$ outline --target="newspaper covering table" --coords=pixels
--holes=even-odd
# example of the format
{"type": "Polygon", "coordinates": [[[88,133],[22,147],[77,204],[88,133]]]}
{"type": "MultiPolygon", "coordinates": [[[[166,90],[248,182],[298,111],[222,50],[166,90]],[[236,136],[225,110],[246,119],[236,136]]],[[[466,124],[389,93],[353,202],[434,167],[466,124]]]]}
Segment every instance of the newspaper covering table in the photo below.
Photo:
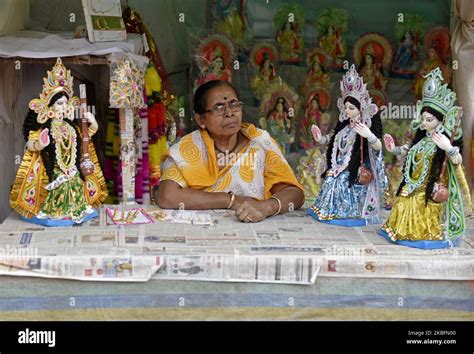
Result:
{"type": "Polygon", "coordinates": [[[340,227],[319,223],[307,215],[304,209],[269,218],[259,223],[241,223],[231,210],[213,210],[197,212],[187,211],[167,211],[166,217],[155,207],[144,207],[145,211],[152,217],[153,223],[137,225],[115,225],[107,214],[105,205],[100,211],[100,217],[85,224],[67,228],[47,228],[21,221],[16,214],[12,214],[0,227],[0,275],[32,276],[99,281],[146,281],[150,279],[172,279],[247,282],[267,282],[303,284],[313,284],[317,276],[334,277],[360,277],[467,280],[474,280],[474,226],[472,220],[468,220],[468,231],[460,246],[454,249],[436,250],[420,250],[391,244],[376,233],[380,225],[352,228],[340,227]],[[211,225],[196,225],[204,219],[211,225]]]}

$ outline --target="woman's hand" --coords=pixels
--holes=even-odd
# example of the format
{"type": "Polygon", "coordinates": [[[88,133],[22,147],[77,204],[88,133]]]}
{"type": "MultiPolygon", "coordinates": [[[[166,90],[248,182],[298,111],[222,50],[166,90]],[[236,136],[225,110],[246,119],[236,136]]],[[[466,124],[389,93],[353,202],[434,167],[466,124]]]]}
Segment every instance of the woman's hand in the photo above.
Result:
{"type": "Polygon", "coordinates": [[[234,203],[232,208],[235,212],[240,221],[248,223],[251,222],[258,222],[263,220],[270,215],[270,210],[272,205],[268,204],[272,202],[271,200],[260,201],[253,198],[236,196],[234,203]]]}
{"type": "Polygon", "coordinates": [[[396,146],[395,147],[395,142],[393,138],[390,134],[385,134],[383,138],[384,139],[384,143],[386,147],[387,151],[391,152],[389,153],[394,153],[396,146]]]}
{"type": "Polygon", "coordinates": [[[435,132],[432,135],[432,139],[438,147],[439,148],[445,151],[449,151],[452,149],[452,145],[449,140],[445,135],[435,132]]]}
{"type": "Polygon", "coordinates": [[[368,126],[361,122],[356,122],[354,126],[354,130],[362,137],[367,139],[373,135],[373,134],[368,126]]]}

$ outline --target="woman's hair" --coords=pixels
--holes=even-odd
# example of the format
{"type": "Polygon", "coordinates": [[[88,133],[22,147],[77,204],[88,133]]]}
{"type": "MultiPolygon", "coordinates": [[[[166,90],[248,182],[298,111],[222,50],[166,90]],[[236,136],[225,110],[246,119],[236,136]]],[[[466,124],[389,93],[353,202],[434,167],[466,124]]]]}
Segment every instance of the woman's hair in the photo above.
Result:
{"type": "MultiPolygon", "coordinates": [[[[431,196],[435,182],[439,179],[445,155],[445,151],[437,147],[428,176],[428,180],[425,193],[425,203],[426,205],[431,196]]],[[[410,144],[410,148],[415,145],[426,136],[426,130],[418,129],[416,132],[415,136],[410,144]]],[[[433,114],[436,118],[442,122],[444,117],[441,113],[429,107],[423,107],[421,113],[426,112],[433,114]]],[[[460,139],[453,141],[453,146],[459,147],[460,152],[462,155],[463,146],[463,142],[462,137],[460,139]]],[[[403,177],[402,180],[397,191],[397,196],[400,194],[403,187],[406,183],[403,177]]],[[[403,175],[404,175],[406,166],[404,163],[403,170],[403,175]]],[[[443,134],[447,136],[445,132],[443,134]]]]}
{"type": "MultiPolygon", "coordinates": [[[[362,137],[358,135],[353,145],[351,157],[348,167],[349,173],[349,187],[356,183],[358,176],[358,172],[360,165],[360,145],[362,138],[364,141],[364,159],[368,158],[368,140],[362,137]]],[[[326,156],[327,168],[322,175],[323,179],[330,168],[331,170],[332,150],[334,147],[334,141],[336,136],[343,128],[349,124],[349,119],[347,119],[342,122],[338,121],[326,152],[326,156]]],[[[382,139],[383,129],[379,111],[371,118],[371,130],[377,138],[382,139]]],[[[360,102],[352,97],[347,97],[344,101],[344,103],[349,102],[355,105],[360,111],[360,102]]]]}
{"type": "Polygon", "coordinates": [[[193,106],[194,112],[201,115],[204,114],[207,109],[207,100],[209,91],[210,91],[216,88],[226,86],[232,88],[239,100],[239,96],[238,92],[233,85],[226,81],[220,80],[211,80],[199,86],[194,95],[193,106]]]}
{"type": "MultiPolygon", "coordinates": [[[[54,180],[54,167],[56,159],[55,147],[53,142],[54,140],[51,134],[51,124],[52,120],[48,119],[45,123],[41,124],[37,122],[37,114],[31,108],[27,113],[23,126],[23,135],[26,142],[28,140],[30,131],[39,131],[37,130],[48,128],[50,140],[50,144],[40,151],[40,155],[47,174],[50,182],[54,180]]],[[[76,166],[79,172],[80,177],[84,180],[80,167],[80,144],[76,144],[76,166]]],[[[52,97],[49,104],[49,108],[58,100],[63,97],[69,98],[67,94],[63,92],[59,92],[52,97]]],[[[74,128],[78,137],[79,137],[79,127],[75,121],[69,121],[69,119],[62,120],[74,128]]],[[[76,140],[80,142],[80,138],[76,140]]]]}

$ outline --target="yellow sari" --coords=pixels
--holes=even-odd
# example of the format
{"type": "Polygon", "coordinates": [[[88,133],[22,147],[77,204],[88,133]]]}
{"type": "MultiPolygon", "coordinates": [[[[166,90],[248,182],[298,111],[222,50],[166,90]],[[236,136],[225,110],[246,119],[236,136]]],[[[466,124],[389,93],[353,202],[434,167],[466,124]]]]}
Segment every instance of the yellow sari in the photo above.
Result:
{"type": "Polygon", "coordinates": [[[243,124],[240,131],[249,139],[249,143],[238,152],[235,161],[219,170],[213,140],[206,130],[197,130],[183,137],[179,142],[172,146],[163,157],[161,167],[162,175],[160,180],[170,180],[174,181],[184,188],[191,188],[211,192],[227,192],[232,191],[240,196],[246,196],[262,200],[270,197],[272,187],[280,182],[295,186],[303,191],[303,187],[296,179],[295,175],[282,154],[279,147],[266,131],[257,128],[251,124],[243,124]]]}

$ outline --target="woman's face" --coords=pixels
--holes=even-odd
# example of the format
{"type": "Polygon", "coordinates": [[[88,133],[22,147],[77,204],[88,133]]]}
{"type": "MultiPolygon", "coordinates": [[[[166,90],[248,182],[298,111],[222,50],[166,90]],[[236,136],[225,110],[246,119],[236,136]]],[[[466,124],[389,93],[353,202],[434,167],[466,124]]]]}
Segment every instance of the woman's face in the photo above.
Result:
{"type": "Polygon", "coordinates": [[[422,119],[421,128],[424,129],[429,132],[434,131],[439,124],[440,122],[434,115],[430,113],[425,111],[422,115],[422,119]]]}
{"type": "Polygon", "coordinates": [[[196,114],[195,117],[200,127],[207,129],[211,137],[218,136],[223,136],[230,137],[238,133],[241,127],[242,119],[242,109],[232,111],[229,106],[240,101],[239,100],[234,90],[230,87],[224,85],[211,89],[207,94],[207,101],[206,110],[213,110],[220,106],[224,106],[224,114],[218,114],[214,111],[206,112],[202,115],[196,114]]]}
{"type": "Polygon", "coordinates": [[[55,114],[55,117],[59,120],[63,120],[63,118],[66,118],[67,102],[68,100],[66,96],[63,96],[54,103],[52,107],[55,114]]]}

